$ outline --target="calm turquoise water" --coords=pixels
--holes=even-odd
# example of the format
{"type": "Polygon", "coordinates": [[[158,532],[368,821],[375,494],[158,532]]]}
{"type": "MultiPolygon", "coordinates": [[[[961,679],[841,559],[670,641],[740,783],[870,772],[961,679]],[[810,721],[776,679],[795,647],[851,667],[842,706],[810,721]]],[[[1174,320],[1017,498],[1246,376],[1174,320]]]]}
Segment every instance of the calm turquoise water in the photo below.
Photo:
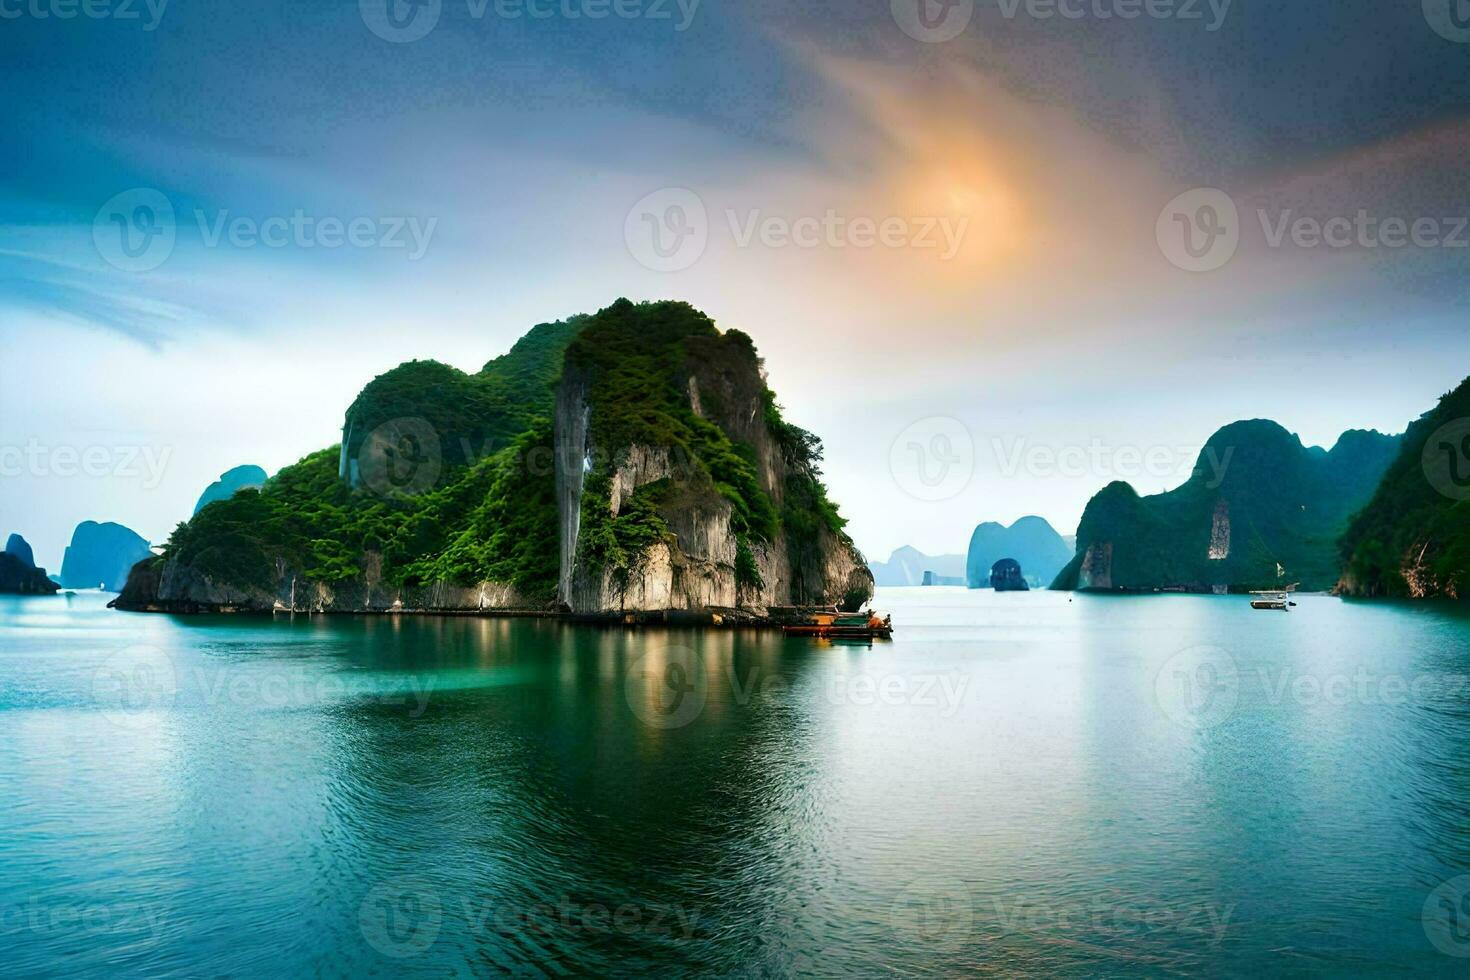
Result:
{"type": "Polygon", "coordinates": [[[889,646],[823,646],[761,634],[603,631],[528,620],[165,617],[107,612],[103,597],[0,599],[0,916],[7,974],[221,975],[707,973],[754,975],[1158,974],[1464,974],[1469,968],[1470,872],[1470,620],[1443,608],[1358,604],[1307,596],[1292,614],[1252,613],[1240,599],[1167,596],[1127,599],[892,589],[878,598],[902,630],[889,646]]]}

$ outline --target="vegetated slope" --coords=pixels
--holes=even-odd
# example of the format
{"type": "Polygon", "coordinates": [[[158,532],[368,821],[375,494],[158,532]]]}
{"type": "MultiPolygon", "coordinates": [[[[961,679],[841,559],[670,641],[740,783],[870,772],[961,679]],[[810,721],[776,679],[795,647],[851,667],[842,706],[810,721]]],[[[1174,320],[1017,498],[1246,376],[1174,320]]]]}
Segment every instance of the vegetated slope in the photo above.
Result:
{"type": "Polygon", "coordinates": [[[1331,588],[1340,572],[1337,543],[1350,518],[1367,500],[1397,450],[1398,438],[1367,431],[1347,431],[1331,451],[1304,447],[1299,439],[1274,422],[1254,419],[1221,428],[1207,443],[1188,481],[1172,492],[1141,498],[1127,483],[1113,483],[1091,499],[1078,531],[1078,552],[1052,585],[1058,589],[1234,591],[1298,582],[1307,591],[1331,588]]]}
{"type": "Polygon", "coordinates": [[[1344,595],[1369,596],[1465,598],[1470,595],[1470,382],[1469,378],[1409,427],[1400,450],[1367,506],[1355,517],[1343,538],[1341,548],[1344,570],[1338,590],[1344,595]]]}

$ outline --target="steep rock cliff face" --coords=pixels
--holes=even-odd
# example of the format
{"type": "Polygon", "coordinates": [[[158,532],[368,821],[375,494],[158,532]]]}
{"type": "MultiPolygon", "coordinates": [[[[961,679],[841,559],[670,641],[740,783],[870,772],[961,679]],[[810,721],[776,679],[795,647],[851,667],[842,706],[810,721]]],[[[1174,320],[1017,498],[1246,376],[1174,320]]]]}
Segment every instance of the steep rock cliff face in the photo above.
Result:
{"type": "Polygon", "coordinates": [[[528,604],[508,585],[486,581],[472,586],[457,586],[442,582],[418,586],[395,585],[383,581],[371,568],[382,563],[377,555],[367,555],[369,571],[358,578],[332,583],[311,578],[279,562],[268,586],[232,583],[213,578],[192,565],[159,557],[136,564],[114,606],[129,610],[190,613],[243,611],[330,612],[460,611],[528,608],[528,604]]]}
{"type": "Polygon", "coordinates": [[[872,576],[860,554],[842,531],[821,490],[811,437],[781,420],[749,339],[736,331],[721,335],[707,319],[682,304],[657,304],[648,309],[623,302],[602,313],[568,353],[555,424],[559,523],[563,530],[559,602],[578,613],[741,608],[761,613],[771,605],[817,603],[858,604],[872,597],[872,576]],[[638,345],[637,382],[623,376],[633,372],[619,347],[638,345]]]}

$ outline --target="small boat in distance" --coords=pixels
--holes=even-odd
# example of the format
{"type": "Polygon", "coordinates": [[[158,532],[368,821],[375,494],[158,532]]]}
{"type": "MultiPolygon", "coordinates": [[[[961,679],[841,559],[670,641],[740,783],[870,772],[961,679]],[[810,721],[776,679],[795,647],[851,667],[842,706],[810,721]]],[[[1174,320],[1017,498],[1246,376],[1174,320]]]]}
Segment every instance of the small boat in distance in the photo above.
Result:
{"type": "Polygon", "coordinates": [[[1288,611],[1290,607],[1295,607],[1296,603],[1290,600],[1290,594],[1296,590],[1299,584],[1293,584],[1282,589],[1263,591],[1255,591],[1250,593],[1253,597],[1251,601],[1251,608],[1259,610],[1267,610],[1288,611]]]}
{"type": "MultiPolygon", "coordinates": [[[[1297,606],[1295,602],[1290,601],[1290,595],[1299,587],[1300,583],[1295,583],[1272,590],[1256,591],[1249,593],[1254,597],[1251,601],[1252,608],[1258,610],[1265,610],[1288,611],[1292,607],[1297,606]]],[[[1276,574],[1278,582],[1283,581],[1287,570],[1277,561],[1276,566],[1276,574]]]]}
{"type": "Polygon", "coordinates": [[[893,630],[890,616],[879,617],[872,609],[855,613],[844,613],[831,606],[801,609],[791,608],[779,610],[793,621],[782,623],[782,629],[786,635],[819,637],[837,639],[854,639],[891,638],[893,630]]]}

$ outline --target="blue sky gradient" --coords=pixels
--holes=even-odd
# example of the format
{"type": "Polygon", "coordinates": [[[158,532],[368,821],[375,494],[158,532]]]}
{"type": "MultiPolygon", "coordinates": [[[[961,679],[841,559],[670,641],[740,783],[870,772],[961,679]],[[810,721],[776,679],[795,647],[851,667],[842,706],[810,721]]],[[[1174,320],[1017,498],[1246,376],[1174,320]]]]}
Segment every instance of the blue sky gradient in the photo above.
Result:
{"type": "MultiPolygon", "coordinates": [[[[957,551],[976,523],[1038,513],[1071,532],[1089,496],[1118,473],[1009,472],[996,446],[1187,448],[1238,417],[1270,417],[1322,445],[1353,426],[1397,431],[1470,371],[1466,247],[1272,247],[1256,214],[1453,220],[1470,214],[1470,46],[1437,33],[1419,2],[1234,0],[1216,31],[1195,20],[1098,18],[1115,0],[1089,0],[1080,19],[1030,17],[1026,4],[981,0],[959,38],[927,44],[900,31],[889,0],[658,4],[667,17],[567,18],[562,0],[514,18],[447,0],[427,37],[395,44],[372,33],[358,1],[171,2],[137,17],[54,17],[64,0],[0,0],[0,77],[7,107],[0,133],[0,323],[7,383],[0,390],[0,447],[151,452],[167,461],[158,477],[64,475],[54,461],[0,476],[0,533],[22,532],[53,571],[73,525],[115,519],[160,542],[219,472],[243,462],[275,469],[336,440],[342,411],[370,377],[410,357],[433,357],[473,370],[537,322],[601,308],[617,297],[685,299],[756,338],[788,414],[827,439],[828,476],[859,544],[877,559],[901,544],[957,551]],[[901,249],[740,245],[726,216],[818,216],[835,209],[850,218],[928,215],[967,218],[965,250],[951,262],[901,249]],[[1226,267],[1204,274],[1180,271],[1161,254],[1154,225],[1169,199],[1198,187],[1224,189],[1240,207],[1242,246],[1226,267]],[[691,188],[709,208],[711,246],[693,267],[666,273],[645,267],[624,240],[634,202],[663,188],[691,188]],[[975,444],[972,478],[945,500],[916,500],[889,465],[889,446],[913,424],[959,419],[975,444]],[[175,213],[176,241],[163,263],[141,272],[110,264],[93,235],[104,205],[140,187],[163,195],[175,213]],[[210,241],[217,222],[297,216],[431,229],[422,249],[210,241]]],[[[1179,481],[1153,472],[1133,481],[1147,493],[1179,481]]]]}

